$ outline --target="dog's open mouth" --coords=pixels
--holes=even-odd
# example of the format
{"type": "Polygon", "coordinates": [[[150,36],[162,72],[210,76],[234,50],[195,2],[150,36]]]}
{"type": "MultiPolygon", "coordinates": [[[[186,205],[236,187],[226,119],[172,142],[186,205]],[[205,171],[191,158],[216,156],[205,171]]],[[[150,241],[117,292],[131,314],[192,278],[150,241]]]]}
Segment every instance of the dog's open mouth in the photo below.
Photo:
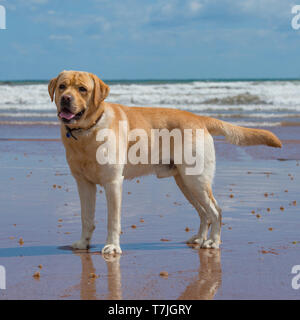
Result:
{"type": "Polygon", "coordinates": [[[85,110],[83,110],[80,112],[76,114],[75,114],[68,110],[64,109],[62,111],[58,113],[58,116],[63,122],[68,123],[73,122],[75,120],[79,120],[82,116],[84,114],[85,110]]]}

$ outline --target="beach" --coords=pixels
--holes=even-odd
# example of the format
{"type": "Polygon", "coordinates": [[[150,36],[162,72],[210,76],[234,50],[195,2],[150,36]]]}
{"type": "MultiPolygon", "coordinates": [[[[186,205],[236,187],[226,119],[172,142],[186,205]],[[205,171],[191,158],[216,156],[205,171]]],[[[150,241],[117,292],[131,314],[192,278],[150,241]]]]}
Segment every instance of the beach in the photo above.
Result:
{"type": "Polygon", "coordinates": [[[97,193],[96,228],[89,251],[72,251],[69,246],[81,236],[80,205],[75,182],[71,175],[65,159],[64,149],[60,140],[58,125],[36,124],[2,124],[0,128],[1,215],[0,234],[0,264],[6,269],[6,290],[0,290],[0,299],[174,299],[299,299],[300,291],[292,288],[292,280],[295,275],[291,273],[293,266],[299,264],[300,238],[299,194],[300,180],[300,126],[278,126],[267,127],[283,141],[283,149],[274,149],[266,147],[239,147],[227,144],[219,136],[215,140],[217,167],[213,188],[215,196],[223,210],[222,242],[220,250],[192,248],[184,242],[198,231],[199,219],[196,212],[180,192],[172,178],[160,179],[150,176],[125,182],[123,190],[121,246],[123,255],[106,259],[99,254],[106,237],[106,202],[103,188],[99,187],[97,193]]]}
{"type": "Polygon", "coordinates": [[[213,317],[217,308],[206,300],[217,302],[223,315],[226,307],[236,311],[231,304],[260,301],[266,306],[270,300],[300,300],[300,74],[299,70],[300,4],[280,0],[211,1],[205,0],[161,1],[98,1],[0,0],[0,303],[9,305],[11,315],[15,299],[24,306],[31,302],[47,304],[57,300],[63,304],[75,302],[74,312],[84,304],[95,305],[103,320],[141,318],[145,315],[155,318],[200,318],[206,303],[213,317]]]}

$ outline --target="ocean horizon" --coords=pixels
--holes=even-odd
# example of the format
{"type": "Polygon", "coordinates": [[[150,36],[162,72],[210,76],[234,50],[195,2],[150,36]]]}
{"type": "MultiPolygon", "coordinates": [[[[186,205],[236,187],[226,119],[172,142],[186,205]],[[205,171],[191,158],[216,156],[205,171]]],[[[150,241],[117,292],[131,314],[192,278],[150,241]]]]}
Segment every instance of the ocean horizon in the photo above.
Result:
{"type": "MultiPolygon", "coordinates": [[[[300,81],[300,77],[298,78],[288,78],[282,77],[284,78],[185,78],[181,79],[181,78],[170,79],[166,78],[158,79],[153,78],[145,79],[107,79],[103,78],[102,81],[109,83],[166,83],[196,82],[194,81],[203,82],[245,82],[252,81],[250,82],[279,81],[300,81]]],[[[10,84],[14,85],[31,84],[44,84],[48,83],[51,79],[15,79],[13,80],[0,80],[0,85],[10,84]]]]}

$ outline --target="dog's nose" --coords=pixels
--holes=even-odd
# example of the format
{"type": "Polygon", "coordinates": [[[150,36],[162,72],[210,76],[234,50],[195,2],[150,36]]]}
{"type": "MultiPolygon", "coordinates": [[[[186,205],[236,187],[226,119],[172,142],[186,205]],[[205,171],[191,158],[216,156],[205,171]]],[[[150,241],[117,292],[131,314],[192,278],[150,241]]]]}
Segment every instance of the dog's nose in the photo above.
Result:
{"type": "Polygon", "coordinates": [[[68,95],[63,95],[61,99],[61,103],[62,105],[69,106],[72,100],[72,96],[68,95]]]}

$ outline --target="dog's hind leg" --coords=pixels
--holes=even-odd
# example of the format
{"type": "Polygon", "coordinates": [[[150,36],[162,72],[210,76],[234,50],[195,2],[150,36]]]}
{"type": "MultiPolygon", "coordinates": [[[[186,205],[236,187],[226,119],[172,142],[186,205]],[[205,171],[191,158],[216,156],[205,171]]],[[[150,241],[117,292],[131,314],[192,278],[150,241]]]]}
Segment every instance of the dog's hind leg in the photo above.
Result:
{"type": "Polygon", "coordinates": [[[205,203],[204,205],[206,208],[210,213],[212,218],[212,222],[210,235],[209,239],[204,242],[202,247],[205,248],[218,248],[221,240],[220,238],[221,234],[222,212],[221,208],[218,206],[217,202],[214,197],[212,191],[210,184],[205,191],[206,195],[202,198],[205,198],[203,199],[205,203]]]}
{"type": "MultiPolygon", "coordinates": [[[[179,178],[176,175],[176,182],[180,181],[180,184],[184,186],[184,193],[189,200],[194,206],[198,212],[201,220],[201,223],[198,235],[194,239],[195,240],[201,242],[201,247],[206,248],[219,248],[221,228],[221,210],[216,201],[213,195],[211,187],[215,166],[214,161],[206,161],[202,175],[186,175],[185,170],[185,165],[177,166],[179,178]],[[206,235],[209,224],[211,224],[211,230],[209,238],[206,241],[206,235]]],[[[193,238],[189,240],[193,241],[193,238]]]]}
{"type": "Polygon", "coordinates": [[[81,239],[71,245],[75,249],[87,249],[90,243],[93,232],[95,228],[94,221],[95,212],[96,192],[96,185],[90,182],[83,178],[76,178],[81,205],[81,212],[82,230],[81,239]]]}
{"type": "Polygon", "coordinates": [[[209,134],[205,133],[204,138],[204,144],[202,150],[197,151],[194,147],[198,160],[203,160],[203,168],[197,174],[187,174],[191,171],[186,171],[190,166],[184,164],[176,165],[178,173],[175,178],[178,185],[184,194],[197,210],[199,214],[201,222],[198,234],[189,240],[189,242],[200,243],[201,247],[206,248],[219,248],[221,227],[221,210],[213,196],[211,187],[215,170],[215,153],[213,139],[209,134]],[[209,238],[207,240],[207,234],[209,226],[211,226],[211,230],[209,238]]]}
{"type": "Polygon", "coordinates": [[[178,173],[174,178],[175,178],[176,183],[186,198],[193,206],[197,211],[199,215],[200,219],[200,226],[197,234],[192,237],[188,240],[187,239],[187,243],[192,244],[198,244],[202,246],[206,239],[210,224],[209,218],[206,212],[195,197],[193,195],[185,184],[182,178],[178,173]]]}

